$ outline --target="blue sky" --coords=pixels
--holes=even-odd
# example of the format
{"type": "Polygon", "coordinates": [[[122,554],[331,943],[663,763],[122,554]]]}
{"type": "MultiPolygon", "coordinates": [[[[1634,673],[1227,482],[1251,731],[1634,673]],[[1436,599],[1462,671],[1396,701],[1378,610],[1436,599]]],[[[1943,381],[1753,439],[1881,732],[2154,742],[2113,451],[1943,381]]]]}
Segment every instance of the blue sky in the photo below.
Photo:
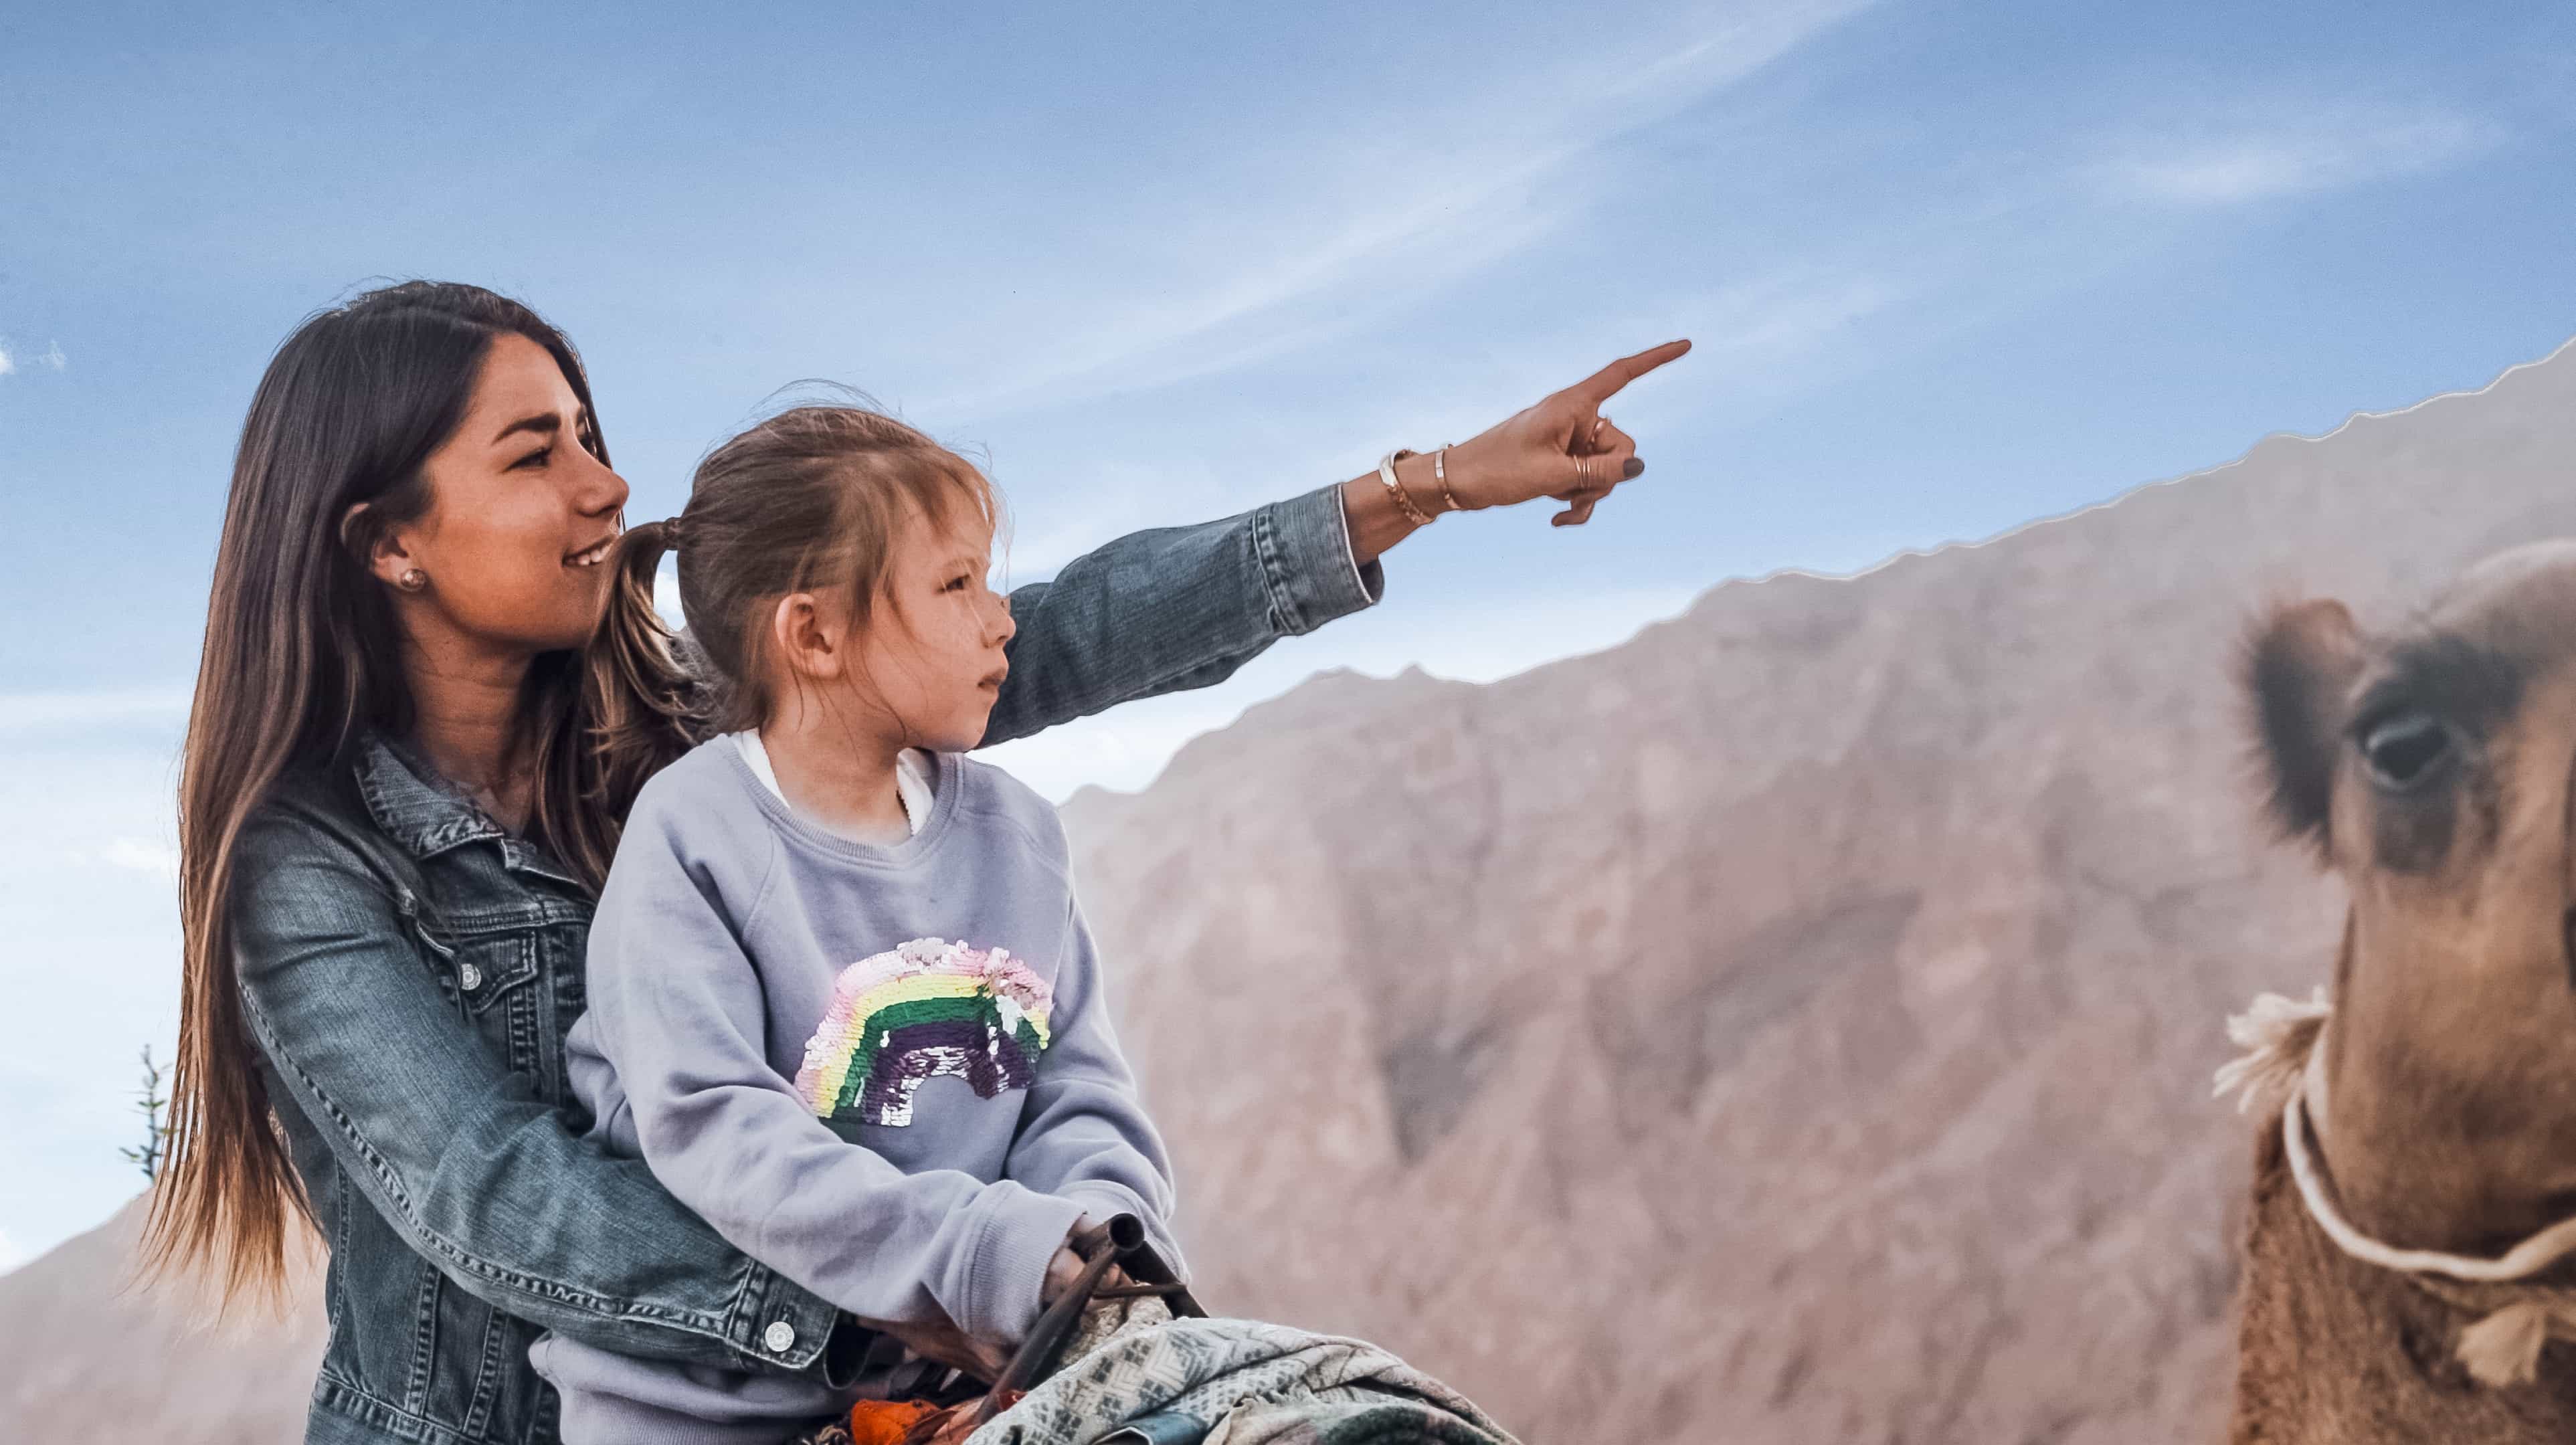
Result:
{"type": "Polygon", "coordinates": [[[479,280],[530,299],[582,346],[637,518],[675,509],[694,457],[781,383],[817,376],[861,386],[947,440],[981,446],[1015,510],[1015,582],[1130,527],[1211,517],[1366,469],[1385,448],[1460,438],[1620,352],[1687,334],[1699,351],[1611,407],[1651,467],[1577,532],[1530,512],[1451,519],[1395,553],[1384,607],[1273,651],[1226,688],[1128,709],[997,754],[1044,790],[1143,784],[1178,742],[1326,665],[1487,678],[1614,641],[1717,581],[1783,568],[1856,571],[1898,549],[1982,536],[2232,457],[2256,439],[2479,384],[2576,336],[2576,20],[2562,7],[1846,3],[1059,6],[10,7],[0,26],[0,802],[0,1180],[0,1268],[97,1220],[129,1194],[131,1056],[175,1027],[168,791],[234,433],[264,359],[301,316],[375,277],[479,280]]]}

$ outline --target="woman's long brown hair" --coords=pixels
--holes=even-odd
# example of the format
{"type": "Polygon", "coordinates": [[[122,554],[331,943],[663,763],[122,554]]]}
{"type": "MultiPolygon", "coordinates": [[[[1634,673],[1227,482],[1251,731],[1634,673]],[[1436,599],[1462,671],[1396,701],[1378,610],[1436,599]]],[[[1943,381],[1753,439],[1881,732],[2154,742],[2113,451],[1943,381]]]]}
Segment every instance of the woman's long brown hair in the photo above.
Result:
{"type": "MultiPolygon", "coordinates": [[[[430,503],[421,467],[461,421],[493,339],[514,332],[548,349],[586,408],[591,401],[586,375],[568,340],[524,305],[475,286],[414,281],[374,290],[308,319],[271,358],[244,424],[215,561],[203,649],[182,755],[178,799],[183,957],[182,1008],[167,1150],[153,1190],[140,1263],[146,1276],[200,1269],[218,1288],[219,1309],[246,1295],[272,1304],[283,1298],[289,1221],[310,1213],[271,1113],[238,995],[231,937],[236,842],[247,820],[289,770],[344,767],[369,732],[407,733],[413,714],[390,603],[365,561],[377,537],[420,516],[430,503]]],[[[538,657],[522,690],[517,747],[536,783],[528,834],[595,885],[602,875],[635,785],[691,742],[680,711],[618,720],[632,782],[603,775],[582,655],[569,652],[538,657]]],[[[680,691],[687,681],[663,650],[659,684],[680,691]]],[[[641,682],[654,676],[656,657],[632,656],[625,670],[641,682]]],[[[607,450],[595,430],[584,442],[604,463],[607,450]]]]}

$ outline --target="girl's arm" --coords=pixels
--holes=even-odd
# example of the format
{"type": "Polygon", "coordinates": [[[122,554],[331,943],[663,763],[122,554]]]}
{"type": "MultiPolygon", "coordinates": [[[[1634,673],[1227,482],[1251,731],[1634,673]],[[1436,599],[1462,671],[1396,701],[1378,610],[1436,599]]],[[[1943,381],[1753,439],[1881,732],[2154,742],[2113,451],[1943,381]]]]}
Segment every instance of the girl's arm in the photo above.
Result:
{"type": "Polygon", "coordinates": [[[902,1171],[881,1156],[833,1133],[768,1061],[763,986],[703,870],[692,863],[680,835],[701,813],[662,801],[648,786],[631,815],[593,922],[589,960],[590,1025],[600,1052],[615,1061],[628,1122],[655,1176],[739,1248],[865,1320],[898,1324],[952,1322],[970,1337],[1008,1344],[1023,1338],[1037,1317],[1047,1263],[1080,1217],[1080,1205],[1004,1180],[988,1184],[961,1170],[902,1171]]]}
{"type": "Polygon", "coordinates": [[[1137,1096],[1135,1081],[1114,1032],[1093,942],[1076,904],[1068,910],[1069,939],[1055,983],[1050,1040],[1038,1064],[1005,1167],[1005,1176],[1038,1191],[1071,1199],[1097,1220],[1122,1212],[1136,1214],[1157,1254],[1183,1283],[1188,1276],[1169,1228],[1177,1201],[1167,1151],[1137,1096]]]}
{"type": "Polygon", "coordinates": [[[740,1369],[798,1370],[815,1363],[838,1316],[833,1306],[737,1251],[661,1187],[641,1161],[618,1159],[573,1134],[528,1078],[494,1057],[419,960],[407,929],[415,900],[376,871],[328,820],[273,806],[253,816],[239,843],[231,923],[247,1021],[283,1092],[276,1105],[301,1110],[336,1153],[343,1177],[451,1282],[498,1309],[605,1350],[740,1369]]]}

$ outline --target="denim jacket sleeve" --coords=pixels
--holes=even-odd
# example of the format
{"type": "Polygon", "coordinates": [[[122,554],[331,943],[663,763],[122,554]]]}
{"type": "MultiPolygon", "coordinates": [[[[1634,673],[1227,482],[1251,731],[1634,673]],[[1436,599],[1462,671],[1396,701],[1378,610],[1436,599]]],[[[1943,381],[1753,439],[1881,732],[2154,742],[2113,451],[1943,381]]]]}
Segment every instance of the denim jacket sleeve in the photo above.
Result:
{"type": "Polygon", "coordinates": [[[512,1315],[602,1348],[633,1355],[779,1372],[812,1365],[833,1331],[835,1309],[738,1252],[663,1189],[640,1160],[620,1159],[570,1132],[560,1113],[485,1048],[421,962],[406,932],[418,900],[378,869],[331,823],[273,803],[256,812],[238,841],[231,919],[237,980],[250,1030],[292,1103],[323,1136],[363,1198],[457,1287],[512,1315]],[[791,1349],[762,1348],[780,1320],[794,1329],[791,1349]]]}
{"type": "Polygon", "coordinates": [[[1384,588],[1380,565],[1355,566],[1338,483],[1215,522],[1141,531],[1111,541],[1066,565],[1052,581],[1015,588],[1009,598],[1017,632],[1007,649],[1011,668],[988,723],[984,745],[1022,737],[1132,699],[1217,684],[1282,636],[1300,634],[1375,603],[1384,588]]]}

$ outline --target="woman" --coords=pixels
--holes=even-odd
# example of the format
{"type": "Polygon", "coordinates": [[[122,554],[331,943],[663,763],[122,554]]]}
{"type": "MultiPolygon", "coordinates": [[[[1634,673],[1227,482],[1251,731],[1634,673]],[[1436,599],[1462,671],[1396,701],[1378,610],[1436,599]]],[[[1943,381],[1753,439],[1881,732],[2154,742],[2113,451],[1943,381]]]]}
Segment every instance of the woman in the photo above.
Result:
{"type": "MultiPolygon", "coordinates": [[[[661,1190],[645,1167],[589,1145],[567,1103],[562,1036],[583,1006],[582,957],[595,891],[640,782],[689,743],[619,709],[586,668],[628,488],[611,469],[583,370],[569,342],[527,308],[477,287],[415,282],[377,290],[307,321],[270,362],[245,423],[221,539],[180,784],[185,991],[171,1143],[146,1237],[150,1265],[211,1268],[228,1298],[277,1291],[291,1215],[309,1220],[328,1247],[331,1335],[309,1417],[307,1441],[552,1441],[555,1403],[526,1363],[527,1344],[543,1329],[629,1355],[828,1377],[848,1369],[867,1332],[737,1252],[661,1190]]],[[[1458,446],[1215,523],[1136,533],[1010,596],[1017,632],[985,742],[1021,736],[1135,697],[1215,683],[1273,642],[1375,602],[1381,554],[1444,507],[1471,509],[1557,496],[1571,525],[1641,463],[1596,408],[1622,384],[1687,349],[1680,342],[1627,359],[1458,446]]]]}

